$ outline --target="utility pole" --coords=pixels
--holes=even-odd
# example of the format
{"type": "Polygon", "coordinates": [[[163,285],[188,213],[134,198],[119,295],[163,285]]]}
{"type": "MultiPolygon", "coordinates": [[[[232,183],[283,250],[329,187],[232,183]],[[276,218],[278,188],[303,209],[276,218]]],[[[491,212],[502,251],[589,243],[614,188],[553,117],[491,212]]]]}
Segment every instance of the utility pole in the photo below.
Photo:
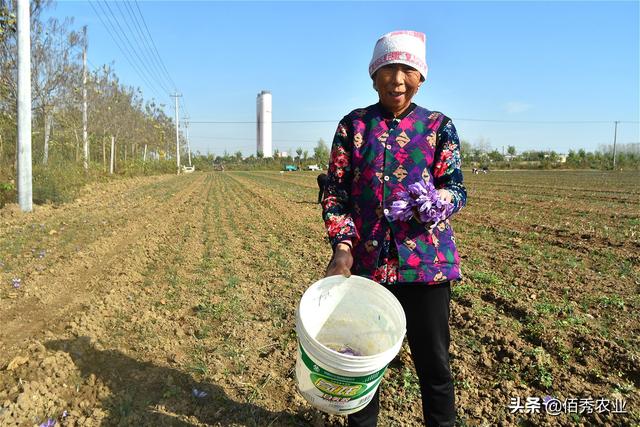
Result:
{"type": "Polygon", "coordinates": [[[188,127],[189,129],[189,118],[187,115],[184,119],[185,133],[187,145],[189,166],[192,166],[191,159],[190,143],[189,136],[188,127]]]}
{"type": "Polygon", "coordinates": [[[87,28],[86,24],[83,28],[83,37],[84,41],[83,50],[83,89],[82,91],[83,99],[83,166],[85,171],[88,171],[89,165],[89,150],[87,126],[88,122],[87,113],[87,87],[86,89],[87,81],[87,28]]]}
{"type": "Polygon", "coordinates": [[[175,114],[176,136],[176,156],[177,170],[177,174],[180,174],[180,157],[179,134],[179,113],[178,98],[183,95],[176,93],[170,96],[175,97],[175,114]]]}
{"type": "Polygon", "coordinates": [[[617,126],[619,122],[620,121],[615,121],[614,124],[615,124],[614,131],[613,151],[613,170],[615,170],[616,166],[616,148],[617,130],[617,126]]]}
{"type": "Polygon", "coordinates": [[[110,172],[108,173],[113,174],[114,172],[114,164],[115,158],[114,154],[115,148],[115,139],[113,135],[111,137],[111,146],[110,165],[110,172]]]}
{"type": "Polygon", "coordinates": [[[18,165],[17,169],[18,179],[18,197],[20,207],[23,212],[31,212],[33,208],[32,187],[31,118],[31,97],[30,22],[30,0],[18,0],[17,5],[18,60],[18,99],[17,105],[18,127],[17,131],[18,137],[18,165]]]}
{"type": "Polygon", "coordinates": [[[165,141],[165,131],[163,130],[161,130],[161,144],[164,148],[164,160],[168,160],[169,158],[169,146],[167,141],[165,141]]]}

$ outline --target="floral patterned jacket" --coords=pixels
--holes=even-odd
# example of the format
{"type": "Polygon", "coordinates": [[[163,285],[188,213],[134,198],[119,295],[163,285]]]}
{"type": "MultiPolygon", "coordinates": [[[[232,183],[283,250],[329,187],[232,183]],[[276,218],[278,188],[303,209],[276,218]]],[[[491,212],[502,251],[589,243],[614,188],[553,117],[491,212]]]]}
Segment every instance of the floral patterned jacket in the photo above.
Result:
{"type": "Polygon", "coordinates": [[[323,218],[333,247],[342,241],[351,240],[353,247],[354,264],[351,273],[377,280],[375,272],[379,264],[383,239],[391,237],[397,249],[397,282],[431,284],[458,279],[460,275],[460,262],[450,221],[443,221],[433,228],[414,219],[407,221],[392,221],[389,215],[392,203],[398,198],[397,193],[419,180],[433,180],[435,187],[448,189],[453,196],[454,214],[466,204],[466,190],[463,185],[458,137],[452,121],[440,112],[432,111],[412,104],[409,113],[389,125],[388,115],[378,103],[365,108],[354,110],[342,119],[338,126],[332,145],[327,184],[323,206],[323,218]]]}

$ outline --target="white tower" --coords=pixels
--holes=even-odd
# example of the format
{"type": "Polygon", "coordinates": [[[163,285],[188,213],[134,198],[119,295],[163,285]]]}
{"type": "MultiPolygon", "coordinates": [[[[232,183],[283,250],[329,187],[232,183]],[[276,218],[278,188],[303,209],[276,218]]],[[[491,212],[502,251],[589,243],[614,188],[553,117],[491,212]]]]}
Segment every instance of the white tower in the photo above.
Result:
{"type": "Polygon", "coordinates": [[[269,158],[273,156],[272,149],[272,96],[270,91],[262,90],[257,96],[257,153],[262,154],[264,158],[269,158]]]}

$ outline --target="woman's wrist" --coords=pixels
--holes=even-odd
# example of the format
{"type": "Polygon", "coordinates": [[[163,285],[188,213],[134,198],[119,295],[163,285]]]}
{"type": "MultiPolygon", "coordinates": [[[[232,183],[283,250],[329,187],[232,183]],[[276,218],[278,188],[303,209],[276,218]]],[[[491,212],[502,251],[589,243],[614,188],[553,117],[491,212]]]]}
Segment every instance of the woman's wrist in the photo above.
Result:
{"type": "Polygon", "coordinates": [[[344,253],[351,255],[352,247],[351,241],[342,241],[337,244],[334,252],[337,253],[341,252],[344,253]]]}
{"type": "Polygon", "coordinates": [[[351,252],[353,246],[351,241],[349,240],[345,240],[340,242],[336,245],[336,251],[339,250],[347,251],[351,252]]]}

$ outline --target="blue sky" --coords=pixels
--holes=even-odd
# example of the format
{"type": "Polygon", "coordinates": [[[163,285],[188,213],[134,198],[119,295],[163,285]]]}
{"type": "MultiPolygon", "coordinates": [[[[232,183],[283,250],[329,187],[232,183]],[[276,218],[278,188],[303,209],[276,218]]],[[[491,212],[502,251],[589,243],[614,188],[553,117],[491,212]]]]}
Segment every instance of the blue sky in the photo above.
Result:
{"type": "MultiPolygon", "coordinates": [[[[255,121],[256,93],[269,89],[273,96],[273,120],[326,121],[322,123],[273,124],[273,146],[284,152],[301,147],[311,153],[320,137],[330,143],[338,121],[352,109],[377,102],[367,69],[375,41],[381,34],[398,29],[413,29],[427,34],[428,79],[414,99],[417,104],[452,116],[461,138],[475,144],[483,142],[500,151],[513,144],[518,151],[551,149],[565,154],[570,149],[596,150],[600,145],[613,143],[614,120],[630,122],[618,124],[618,143],[640,143],[640,11],[638,2],[203,2],[142,1],[138,4],[158,50],[192,121],[255,121]]],[[[74,28],[88,25],[90,66],[112,63],[122,82],[142,89],[146,99],[154,98],[167,106],[167,114],[173,114],[172,99],[154,82],[155,91],[133,70],[88,2],[63,1],[47,12],[49,16],[74,17],[74,28]]],[[[192,150],[215,153],[242,151],[246,156],[255,152],[255,124],[192,124],[188,127],[192,150]]],[[[102,1],[92,1],[98,12],[108,10],[102,1]]],[[[119,17],[118,6],[111,2],[111,9],[119,17]]]]}

